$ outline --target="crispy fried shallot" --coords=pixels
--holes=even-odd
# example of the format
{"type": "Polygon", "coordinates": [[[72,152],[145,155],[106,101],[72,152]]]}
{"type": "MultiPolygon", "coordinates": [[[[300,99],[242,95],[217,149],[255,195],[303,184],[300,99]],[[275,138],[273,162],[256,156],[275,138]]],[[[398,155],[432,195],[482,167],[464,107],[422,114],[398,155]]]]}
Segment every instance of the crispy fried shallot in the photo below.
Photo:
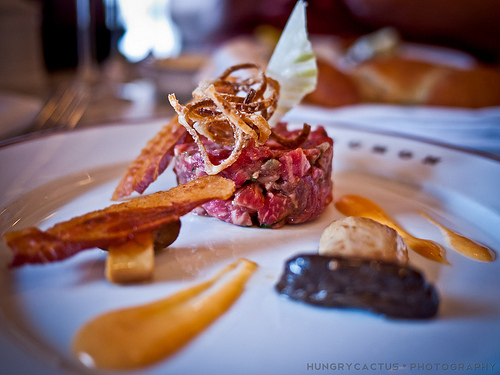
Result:
{"type": "Polygon", "coordinates": [[[175,187],[169,190],[141,197],[119,204],[113,205],[101,210],[94,211],[58,224],[44,231],[32,227],[8,233],[2,236],[13,252],[14,256],[10,266],[18,266],[28,263],[42,263],[60,260],[67,258],[82,250],[96,247],[105,248],[122,244],[134,238],[136,234],[153,231],[168,223],[172,223],[198,206],[214,199],[227,199],[234,193],[235,187],[234,182],[219,176],[206,176],[175,187]]]}
{"type": "Polygon", "coordinates": [[[283,146],[289,149],[295,149],[301,146],[308,138],[311,131],[311,126],[305,123],[304,123],[300,134],[296,137],[292,139],[283,137],[273,130],[270,137],[283,146]]]}
{"type": "Polygon", "coordinates": [[[184,126],[198,146],[205,163],[205,172],[210,175],[215,175],[235,162],[243,149],[252,141],[258,146],[263,145],[269,138],[271,131],[268,121],[276,109],[279,96],[279,83],[266,75],[257,65],[249,63],[232,66],[216,79],[202,83],[193,93],[193,100],[184,106],[179,103],[174,94],[169,95],[169,101],[177,113],[179,123],[184,126]],[[230,156],[218,165],[214,165],[209,158],[202,140],[201,136],[221,145],[233,148],[230,156]],[[256,70],[256,74],[252,75],[248,78],[241,78],[232,74],[241,70],[256,70]]]}

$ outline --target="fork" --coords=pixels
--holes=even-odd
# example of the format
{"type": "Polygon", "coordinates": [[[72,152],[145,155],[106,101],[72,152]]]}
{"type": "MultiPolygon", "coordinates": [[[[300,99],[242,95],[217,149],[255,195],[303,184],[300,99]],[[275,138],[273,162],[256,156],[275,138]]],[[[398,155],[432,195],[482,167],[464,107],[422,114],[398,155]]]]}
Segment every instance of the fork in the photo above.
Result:
{"type": "Polygon", "coordinates": [[[49,99],[38,115],[29,131],[31,132],[57,128],[73,129],[82,117],[90,101],[90,89],[87,82],[81,79],[76,79],[68,84],[63,84],[58,87],[56,91],[49,99]]]}
{"type": "Polygon", "coordinates": [[[54,94],[48,101],[35,120],[29,132],[39,131],[57,128],[72,129],[77,125],[90,102],[92,94],[91,90],[92,86],[96,81],[97,69],[95,65],[96,62],[91,27],[96,25],[92,25],[92,10],[90,4],[90,0],[75,0],[76,5],[77,27],[77,42],[78,68],[76,77],[70,83],[61,85],[56,90],[54,94]]]}

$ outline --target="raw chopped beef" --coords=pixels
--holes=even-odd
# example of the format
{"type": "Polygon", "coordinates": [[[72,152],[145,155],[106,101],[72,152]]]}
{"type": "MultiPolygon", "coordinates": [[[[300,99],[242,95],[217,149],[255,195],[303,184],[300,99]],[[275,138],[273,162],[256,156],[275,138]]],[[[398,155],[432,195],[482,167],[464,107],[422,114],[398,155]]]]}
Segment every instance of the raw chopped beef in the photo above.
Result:
{"type": "MultiPolygon", "coordinates": [[[[219,218],[224,221],[241,226],[250,226],[256,224],[262,227],[278,228],[287,223],[301,223],[315,219],[332,200],[333,183],[331,177],[332,170],[333,142],[323,127],[318,127],[298,149],[288,149],[271,139],[263,147],[250,146],[244,149],[236,162],[219,174],[234,181],[237,189],[233,197],[228,200],[216,200],[205,204],[196,212],[219,218]]],[[[175,151],[176,157],[174,168],[179,183],[184,183],[201,176],[205,175],[203,159],[195,143],[185,143],[177,146],[175,151]]],[[[205,145],[211,161],[216,164],[229,156],[231,150],[207,142],[205,145]]],[[[288,131],[285,123],[279,123],[273,131],[286,138],[295,138],[300,131],[288,131]]]]}

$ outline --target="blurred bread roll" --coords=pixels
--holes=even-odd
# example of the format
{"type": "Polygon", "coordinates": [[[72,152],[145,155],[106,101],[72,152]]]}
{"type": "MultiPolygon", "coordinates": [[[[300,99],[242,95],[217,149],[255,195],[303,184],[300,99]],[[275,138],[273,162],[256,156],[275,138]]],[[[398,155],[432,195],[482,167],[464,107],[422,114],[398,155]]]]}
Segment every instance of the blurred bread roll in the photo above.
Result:
{"type": "Polygon", "coordinates": [[[317,59],[318,73],[318,81],[315,91],[307,95],[304,100],[307,103],[328,107],[335,107],[355,104],[359,103],[361,99],[358,88],[352,78],[338,70],[333,65],[322,59],[317,59]]]}
{"type": "Polygon", "coordinates": [[[500,71],[494,68],[488,67],[480,67],[470,70],[450,70],[436,83],[426,99],[425,104],[430,105],[477,108],[495,106],[500,105],[500,71]]]}
{"type": "Polygon", "coordinates": [[[327,107],[335,107],[360,103],[381,103],[401,105],[421,105],[451,107],[478,108],[494,106],[500,106],[500,69],[493,67],[477,64],[464,68],[411,58],[396,54],[395,55],[370,59],[348,69],[342,69],[332,61],[318,60],[319,76],[317,89],[306,97],[306,102],[327,107]]]}
{"type": "Polygon", "coordinates": [[[360,93],[360,97],[366,102],[393,103],[407,105],[413,105],[426,103],[429,94],[437,83],[446,73],[447,68],[440,66],[436,66],[426,62],[414,60],[409,60],[396,57],[370,60],[353,69],[351,76],[360,93]]]}

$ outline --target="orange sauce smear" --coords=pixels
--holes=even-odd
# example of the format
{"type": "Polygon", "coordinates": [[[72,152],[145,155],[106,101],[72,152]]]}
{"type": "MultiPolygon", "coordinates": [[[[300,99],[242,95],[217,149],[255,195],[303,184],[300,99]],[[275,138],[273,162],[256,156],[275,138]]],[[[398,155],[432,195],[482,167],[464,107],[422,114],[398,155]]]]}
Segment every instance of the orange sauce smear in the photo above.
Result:
{"type": "Polygon", "coordinates": [[[441,231],[448,245],[463,255],[475,260],[483,262],[492,262],[496,257],[495,251],[458,233],[452,230],[435,220],[425,213],[421,212],[421,215],[438,227],[441,231]]]}
{"type": "MultiPolygon", "coordinates": [[[[413,237],[396,224],[377,204],[364,197],[356,195],[344,195],[335,202],[335,206],[339,212],[347,216],[358,216],[370,218],[394,229],[402,236],[408,246],[421,255],[429,259],[437,261],[447,265],[449,263],[444,256],[445,251],[442,246],[432,241],[413,237]]],[[[448,245],[460,253],[474,260],[485,262],[492,262],[496,257],[495,252],[491,249],[456,232],[446,227],[430,217],[426,213],[421,212],[422,217],[423,216],[440,229],[448,245]]]]}
{"type": "Polygon", "coordinates": [[[336,200],[335,206],[338,211],[347,216],[358,216],[372,219],[396,230],[405,241],[408,247],[426,258],[445,264],[449,265],[449,263],[445,258],[445,250],[442,246],[435,242],[430,240],[417,238],[413,236],[404,230],[391,219],[384,210],[375,203],[368,199],[357,195],[345,195],[336,200]]]}
{"type": "Polygon", "coordinates": [[[170,356],[185,345],[231,307],[243,291],[246,283],[258,266],[254,263],[245,259],[241,259],[228,266],[211,279],[182,291],[162,300],[141,306],[118,310],[103,314],[91,320],[78,331],[73,340],[73,353],[85,366],[111,370],[127,370],[145,366],[170,356]]]}

